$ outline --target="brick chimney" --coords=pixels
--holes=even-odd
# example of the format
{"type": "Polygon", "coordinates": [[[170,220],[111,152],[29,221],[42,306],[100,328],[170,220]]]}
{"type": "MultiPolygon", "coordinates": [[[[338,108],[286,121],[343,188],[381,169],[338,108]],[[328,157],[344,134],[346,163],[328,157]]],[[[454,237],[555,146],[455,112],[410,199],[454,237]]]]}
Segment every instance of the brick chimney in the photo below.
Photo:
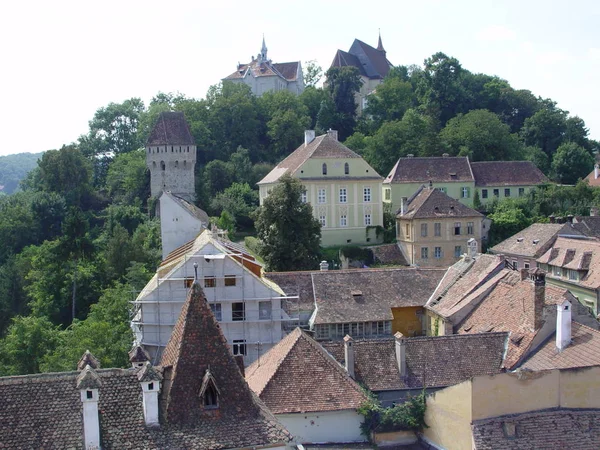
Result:
{"type": "Polygon", "coordinates": [[[532,321],[533,329],[538,330],[543,326],[543,312],[545,301],[545,280],[546,272],[539,268],[535,268],[530,271],[530,273],[534,283],[534,303],[532,313],[533,314],[532,321]]]}
{"type": "Polygon", "coordinates": [[[557,305],[556,341],[556,346],[559,353],[571,343],[571,304],[567,299],[561,304],[557,305]]]}
{"type": "Polygon", "coordinates": [[[406,368],[406,340],[403,334],[399,332],[394,333],[395,341],[395,348],[396,358],[400,376],[405,376],[407,371],[406,368]]]}
{"type": "Polygon", "coordinates": [[[315,138],[315,131],[313,130],[305,130],[305,138],[304,145],[306,146],[312,142],[315,138]]]}
{"type": "Polygon", "coordinates": [[[350,377],[355,378],[355,358],[353,342],[354,341],[352,337],[348,335],[346,335],[343,340],[344,340],[344,348],[345,364],[345,368],[350,377]]]}

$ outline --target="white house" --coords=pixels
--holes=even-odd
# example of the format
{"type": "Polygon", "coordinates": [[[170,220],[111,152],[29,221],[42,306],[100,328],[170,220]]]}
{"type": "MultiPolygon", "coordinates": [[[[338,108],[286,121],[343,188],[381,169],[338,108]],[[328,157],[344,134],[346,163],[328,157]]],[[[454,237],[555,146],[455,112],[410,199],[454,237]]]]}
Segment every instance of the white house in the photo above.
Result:
{"type": "Polygon", "coordinates": [[[243,355],[248,365],[282,339],[287,328],[296,325],[298,316],[294,309],[298,297],[289,297],[274,283],[262,277],[262,266],[243,247],[217,236],[216,232],[204,230],[197,238],[171,252],[163,261],[154,276],[134,301],[135,313],[132,322],[136,342],[144,347],[156,361],[170,337],[173,327],[177,320],[189,289],[196,277],[199,281],[234,355],[243,355]]]}

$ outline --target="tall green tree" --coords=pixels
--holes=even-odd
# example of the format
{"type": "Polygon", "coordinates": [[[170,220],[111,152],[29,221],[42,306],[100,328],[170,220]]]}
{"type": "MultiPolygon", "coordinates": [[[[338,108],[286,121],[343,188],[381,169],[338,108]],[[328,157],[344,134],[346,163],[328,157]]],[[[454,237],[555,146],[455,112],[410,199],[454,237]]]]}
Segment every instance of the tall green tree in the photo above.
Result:
{"type": "Polygon", "coordinates": [[[535,146],[541,149],[551,158],[564,140],[564,136],[567,129],[567,113],[556,107],[555,103],[550,101],[546,101],[543,107],[530,117],[525,120],[521,133],[524,141],[528,145],[535,146]]]}
{"type": "Polygon", "coordinates": [[[357,106],[354,94],[358,93],[362,85],[359,70],[354,67],[346,66],[344,67],[331,67],[326,73],[326,90],[335,108],[335,113],[333,116],[333,123],[321,123],[322,127],[328,127],[338,130],[340,140],[345,140],[354,130],[356,123],[356,112],[357,106]]]}
{"type": "Polygon", "coordinates": [[[552,160],[552,168],[559,182],[565,184],[575,184],[578,179],[586,177],[592,170],[594,166],[594,158],[586,149],[573,142],[569,142],[559,146],[552,160]]]}
{"type": "Polygon", "coordinates": [[[275,271],[287,271],[315,269],[319,263],[321,229],[320,225],[312,214],[312,207],[307,203],[301,202],[301,194],[304,188],[299,181],[286,174],[280,178],[280,182],[271,192],[259,209],[255,225],[258,237],[261,241],[260,256],[265,260],[268,270],[275,271]]]}

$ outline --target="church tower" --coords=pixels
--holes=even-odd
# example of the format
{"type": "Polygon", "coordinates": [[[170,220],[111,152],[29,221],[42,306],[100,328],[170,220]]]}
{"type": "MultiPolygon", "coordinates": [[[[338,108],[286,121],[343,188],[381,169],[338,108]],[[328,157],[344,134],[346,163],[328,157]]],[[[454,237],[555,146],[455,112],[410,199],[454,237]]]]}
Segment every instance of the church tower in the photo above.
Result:
{"type": "Polygon", "coordinates": [[[157,197],[164,191],[168,191],[175,195],[191,202],[195,200],[195,181],[194,172],[196,160],[196,144],[182,112],[162,112],[159,117],[146,144],[146,155],[147,165],[151,174],[151,197],[157,197]]]}

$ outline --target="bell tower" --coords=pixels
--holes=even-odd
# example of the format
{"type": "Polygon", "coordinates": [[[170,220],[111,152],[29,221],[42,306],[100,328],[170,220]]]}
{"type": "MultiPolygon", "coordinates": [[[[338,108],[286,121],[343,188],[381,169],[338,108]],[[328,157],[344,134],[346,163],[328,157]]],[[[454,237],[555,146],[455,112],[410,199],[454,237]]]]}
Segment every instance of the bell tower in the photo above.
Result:
{"type": "Polygon", "coordinates": [[[162,112],[159,117],[146,143],[146,157],[147,165],[151,175],[151,197],[157,197],[164,191],[168,191],[191,202],[195,201],[195,181],[194,172],[196,160],[196,145],[188,125],[182,112],[162,112]]]}

